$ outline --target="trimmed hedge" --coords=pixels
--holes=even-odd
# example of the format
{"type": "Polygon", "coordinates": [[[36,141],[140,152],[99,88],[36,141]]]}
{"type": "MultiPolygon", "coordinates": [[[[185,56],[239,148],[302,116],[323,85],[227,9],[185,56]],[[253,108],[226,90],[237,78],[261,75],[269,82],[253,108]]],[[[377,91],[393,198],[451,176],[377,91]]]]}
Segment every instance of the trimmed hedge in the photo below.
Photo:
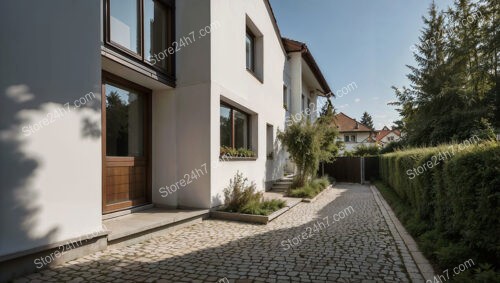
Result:
{"type": "Polygon", "coordinates": [[[487,142],[479,144],[473,143],[448,145],[430,148],[419,148],[385,154],[380,156],[380,178],[392,188],[399,198],[408,208],[407,219],[402,219],[408,229],[418,240],[423,251],[442,269],[451,268],[471,258],[477,263],[490,263],[498,272],[500,259],[500,144],[496,142],[487,142]]]}

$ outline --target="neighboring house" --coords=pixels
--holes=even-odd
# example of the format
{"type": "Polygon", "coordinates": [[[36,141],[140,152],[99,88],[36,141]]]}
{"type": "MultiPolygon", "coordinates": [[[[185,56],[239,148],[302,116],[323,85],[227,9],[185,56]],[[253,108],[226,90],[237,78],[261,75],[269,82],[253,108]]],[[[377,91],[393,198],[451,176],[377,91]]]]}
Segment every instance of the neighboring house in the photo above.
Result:
{"type": "Polygon", "coordinates": [[[386,126],[385,125],[382,129],[377,131],[376,138],[377,143],[383,146],[391,142],[399,141],[401,138],[401,133],[400,131],[396,129],[392,130],[390,129],[386,126]]]}
{"type": "MultiPolygon", "coordinates": [[[[312,54],[306,44],[295,40],[283,38],[283,43],[288,56],[285,63],[284,74],[283,99],[283,106],[286,111],[286,121],[285,126],[289,126],[292,122],[307,119],[313,121],[319,116],[317,100],[318,96],[328,96],[333,95],[330,88],[312,54]]],[[[286,171],[290,172],[294,172],[294,166],[287,153],[285,153],[286,163],[286,171]]]]}
{"type": "MultiPolygon", "coordinates": [[[[285,129],[288,118],[315,111],[317,95],[331,95],[330,89],[305,43],[282,38],[268,0],[100,0],[87,1],[31,1],[28,7],[25,1],[11,1],[1,4],[0,21],[10,36],[3,32],[0,57],[2,72],[0,86],[2,90],[0,139],[3,196],[0,200],[0,275],[32,270],[34,258],[47,255],[62,243],[99,231],[104,219],[150,207],[208,209],[222,204],[223,190],[238,170],[262,191],[283,176],[288,156],[276,140],[277,129],[285,129]],[[256,157],[238,158],[220,158],[221,146],[252,150],[256,157]]],[[[93,234],[78,256],[107,247],[106,232],[93,234]]],[[[356,140],[362,140],[365,133],[358,129],[356,140]]]]}
{"type": "Polygon", "coordinates": [[[333,122],[336,125],[340,135],[339,134],[338,141],[344,141],[345,147],[341,154],[346,151],[353,151],[357,147],[361,145],[375,145],[374,131],[365,125],[352,118],[341,112],[341,113],[335,115],[333,122]]]}

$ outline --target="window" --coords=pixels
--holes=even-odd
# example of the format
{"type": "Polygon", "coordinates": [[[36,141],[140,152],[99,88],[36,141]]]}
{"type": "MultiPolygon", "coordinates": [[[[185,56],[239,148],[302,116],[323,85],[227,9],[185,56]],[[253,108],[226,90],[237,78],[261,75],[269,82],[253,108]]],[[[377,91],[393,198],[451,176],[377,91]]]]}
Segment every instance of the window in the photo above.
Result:
{"type": "MultiPolygon", "coordinates": [[[[150,0],[144,0],[144,40],[145,58],[151,63],[156,55],[158,59],[162,59],[157,56],[168,48],[167,43],[169,42],[168,35],[168,26],[167,19],[169,18],[168,11],[165,5],[158,1],[150,0]]],[[[167,60],[157,60],[156,65],[163,69],[167,68],[167,60]]]]}
{"type": "Polygon", "coordinates": [[[105,84],[106,100],[106,156],[128,156],[139,157],[144,156],[144,133],[145,129],[144,124],[146,98],[144,94],[117,85],[109,84],[105,84]]]}
{"type": "Polygon", "coordinates": [[[251,71],[255,73],[255,37],[251,31],[247,29],[246,36],[246,68],[251,71]]]}
{"type": "Polygon", "coordinates": [[[169,73],[173,75],[173,56],[172,47],[174,28],[173,13],[173,0],[106,0],[106,15],[105,24],[106,44],[116,49],[130,57],[148,64],[153,67],[169,73]]]}
{"type": "Polygon", "coordinates": [[[263,43],[264,39],[262,34],[257,26],[248,16],[246,16],[245,35],[245,52],[246,68],[249,73],[250,74],[261,83],[263,83],[264,77],[264,53],[264,45],[263,43]]]}
{"type": "Polygon", "coordinates": [[[267,123],[266,130],[266,154],[268,159],[273,159],[273,155],[274,151],[273,147],[274,141],[274,130],[272,125],[268,124],[267,123]]]}
{"type": "Polygon", "coordinates": [[[349,142],[349,135],[345,135],[344,137],[344,141],[347,142],[349,142]]]}
{"type": "Polygon", "coordinates": [[[353,135],[351,137],[351,142],[356,142],[356,137],[357,136],[353,135]]]}
{"type": "Polygon", "coordinates": [[[235,148],[237,149],[241,148],[248,149],[250,148],[249,135],[249,115],[239,110],[225,104],[221,104],[220,109],[220,145],[223,146],[235,148]]]}
{"type": "Polygon", "coordinates": [[[393,136],[389,136],[391,137],[388,137],[388,141],[394,141],[394,137],[393,136]]]}
{"type": "Polygon", "coordinates": [[[136,0],[109,0],[110,18],[110,37],[111,41],[120,45],[135,53],[140,54],[141,52],[140,31],[141,31],[140,27],[139,2],[136,0]]]}
{"type": "Polygon", "coordinates": [[[289,110],[288,105],[288,92],[287,87],[285,84],[283,87],[283,105],[284,109],[289,110]]]}

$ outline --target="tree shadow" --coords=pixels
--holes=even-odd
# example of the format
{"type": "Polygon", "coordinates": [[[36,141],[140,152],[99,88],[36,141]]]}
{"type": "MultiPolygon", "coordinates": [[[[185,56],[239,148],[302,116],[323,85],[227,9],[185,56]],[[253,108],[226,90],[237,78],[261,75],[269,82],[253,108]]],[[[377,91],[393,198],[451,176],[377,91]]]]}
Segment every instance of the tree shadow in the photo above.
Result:
{"type": "MultiPolygon", "coordinates": [[[[293,278],[305,281],[314,279],[320,282],[360,282],[364,279],[373,282],[387,282],[387,276],[394,278],[394,282],[408,281],[393,238],[371,192],[367,187],[355,196],[346,189],[352,185],[342,185],[342,192],[332,203],[325,199],[318,199],[316,204],[322,207],[317,213],[309,213],[310,217],[297,226],[296,217],[306,215],[311,211],[308,203],[294,207],[295,212],[288,212],[266,226],[246,224],[216,220],[208,220],[201,224],[204,230],[216,225],[217,232],[200,235],[201,229],[189,229],[155,238],[149,241],[113,251],[105,251],[37,274],[39,279],[57,278],[71,272],[73,278],[85,273],[86,279],[98,282],[103,281],[113,281],[121,278],[135,281],[164,279],[170,282],[199,279],[205,282],[214,282],[225,277],[234,283],[237,278],[258,281],[275,280],[289,281],[293,278]],[[331,219],[328,225],[318,223],[326,223],[325,217],[332,219],[334,215],[350,206],[354,209],[352,213],[334,224],[331,219]],[[236,233],[249,234],[234,240],[221,240],[220,244],[209,243],[218,237],[222,237],[236,233]],[[299,237],[305,233],[310,237],[291,247],[284,244],[294,237],[299,237]],[[195,246],[202,246],[206,248],[191,251],[195,246]],[[155,258],[148,257],[150,252],[155,253],[155,258]],[[317,233],[313,227],[318,227],[317,233]]],[[[330,189],[329,194],[335,193],[330,189]]]]}

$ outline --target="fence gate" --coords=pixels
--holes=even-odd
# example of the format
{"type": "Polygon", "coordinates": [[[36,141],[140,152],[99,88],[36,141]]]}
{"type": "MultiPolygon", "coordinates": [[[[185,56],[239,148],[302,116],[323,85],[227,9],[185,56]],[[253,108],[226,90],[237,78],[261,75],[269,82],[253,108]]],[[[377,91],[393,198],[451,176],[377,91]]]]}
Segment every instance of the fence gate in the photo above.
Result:
{"type": "Polygon", "coordinates": [[[322,163],[319,170],[320,170],[319,174],[322,175],[326,174],[336,179],[337,183],[338,182],[362,183],[378,178],[379,168],[379,164],[378,157],[338,157],[333,163],[322,163]]]}

